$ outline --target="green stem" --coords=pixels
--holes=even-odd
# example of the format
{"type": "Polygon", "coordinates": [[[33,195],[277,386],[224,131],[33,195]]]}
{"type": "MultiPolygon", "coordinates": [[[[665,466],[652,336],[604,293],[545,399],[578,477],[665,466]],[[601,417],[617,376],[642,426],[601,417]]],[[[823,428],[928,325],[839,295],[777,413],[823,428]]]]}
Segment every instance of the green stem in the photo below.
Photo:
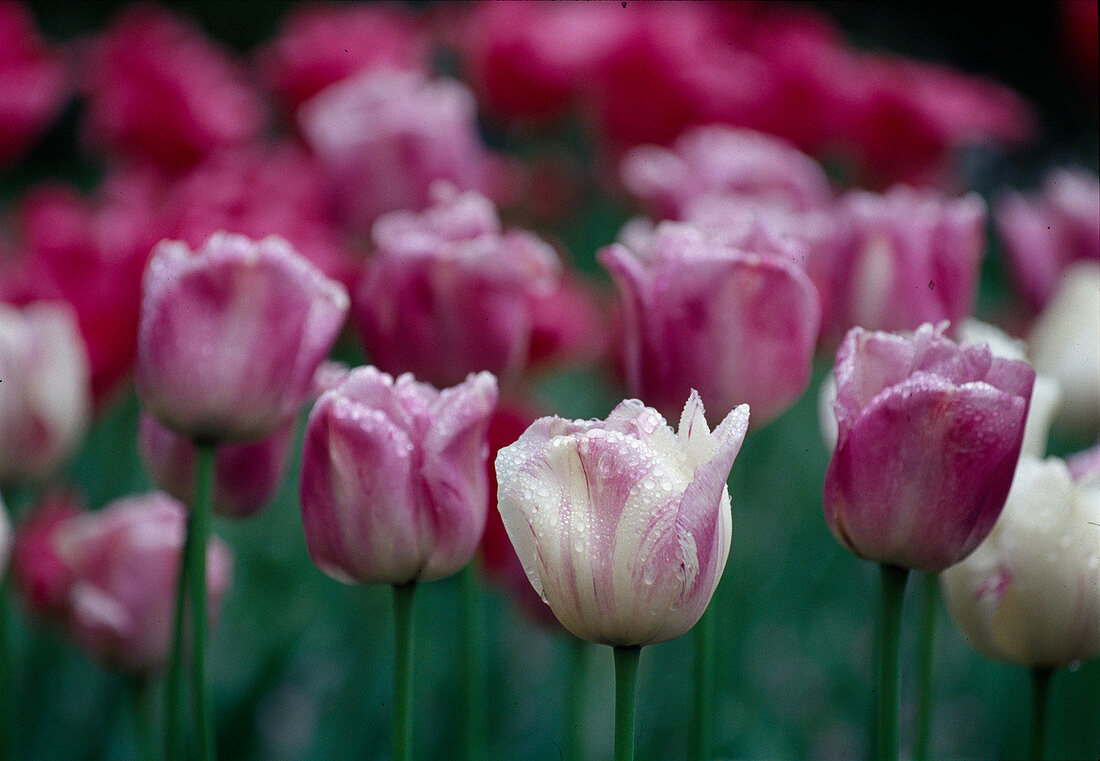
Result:
{"type": "Polygon", "coordinates": [[[184,689],[183,647],[187,586],[192,553],[192,545],[196,542],[192,528],[192,520],[189,513],[187,529],[177,577],[172,646],[164,686],[164,705],[165,757],[167,761],[177,761],[187,755],[183,730],[181,702],[184,689]]]}
{"type": "Polygon", "coordinates": [[[565,721],[565,744],[564,761],[581,761],[581,727],[586,714],[583,709],[586,683],[587,642],[578,638],[569,636],[569,678],[567,688],[567,699],[565,721]]]}
{"type": "Polygon", "coordinates": [[[147,677],[135,677],[128,680],[127,689],[133,722],[135,743],[138,761],[155,761],[158,757],[156,752],[155,737],[151,717],[151,691],[152,683],[147,677]]]}
{"type": "Polygon", "coordinates": [[[484,747],[483,728],[485,724],[484,691],[482,683],[477,633],[480,629],[480,597],[476,566],[470,562],[460,574],[460,628],[459,632],[462,673],[461,677],[464,684],[464,707],[465,753],[466,761],[481,761],[484,757],[484,747]]]}
{"type": "Polygon", "coordinates": [[[713,725],[714,699],[713,665],[714,657],[714,614],[709,606],[694,628],[695,651],[694,656],[694,706],[689,757],[692,761],[704,761],[710,757],[710,743],[713,725]]]}
{"type": "Polygon", "coordinates": [[[416,581],[393,586],[395,631],[394,670],[393,735],[393,761],[411,761],[412,756],[411,737],[413,646],[413,605],[416,581]]]}
{"type": "Polygon", "coordinates": [[[640,646],[615,646],[614,651],[616,689],[614,743],[614,761],[633,761],[635,746],[635,702],[637,682],[638,663],[641,650],[640,646]]]}
{"type": "Polygon", "coordinates": [[[1032,704],[1031,709],[1031,732],[1029,756],[1034,761],[1042,761],[1045,757],[1045,743],[1047,708],[1051,678],[1054,671],[1049,667],[1036,666],[1031,669],[1032,704]]]}
{"type": "Polygon", "coordinates": [[[15,691],[17,680],[14,673],[16,660],[13,650],[14,640],[10,633],[11,625],[11,612],[6,578],[0,575],[0,717],[4,717],[0,722],[0,761],[9,761],[15,758],[15,728],[18,722],[15,712],[15,691]]]}
{"type": "Polygon", "coordinates": [[[910,569],[881,564],[882,598],[879,663],[878,726],[877,744],[879,761],[898,761],[898,716],[900,628],[903,596],[910,569]]]}
{"type": "Polygon", "coordinates": [[[938,578],[936,574],[923,573],[923,592],[918,633],[918,650],[917,655],[919,679],[918,708],[915,742],[913,756],[914,761],[928,761],[930,741],[933,699],[933,659],[938,599],[938,578]]]}
{"type": "Polygon", "coordinates": [[[205,663],[208,636],[206,566],[207,547],[209,538],[214,486],[215,446],[203,443],[196,443],[196,484],[193,504],[188,521],[188,534],[193,535],[187,549],[190,554],[187,571],[188,592],[192,624],[192,693],[195,728],[200,761],[213,761],[215,754],[205,663]]]}

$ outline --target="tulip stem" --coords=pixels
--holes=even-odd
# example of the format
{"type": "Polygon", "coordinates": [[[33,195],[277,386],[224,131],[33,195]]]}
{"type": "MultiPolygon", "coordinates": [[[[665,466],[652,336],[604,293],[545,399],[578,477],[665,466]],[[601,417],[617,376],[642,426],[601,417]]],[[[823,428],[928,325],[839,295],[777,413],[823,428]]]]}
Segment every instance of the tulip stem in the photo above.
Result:
{"type": "Polygon", "coordinates": [[[713,668],[714,650],[714,614],[709,606],[694,628],[694,708],[692,722],[691,745],[689,755],[690,761],[704,761],[710,757],[710,742],[713,724],[714,696],[713,668]]]}
{"type": "Polygon", "coordinates": [[[196,443],[196,484],[194,504],[189,516],[188,525],[189,542],[186,550],[190,555],[187,572],[193,640],[192,667],[192,693],[195,728],[200,761],[213,761],[215,755],[205,663],[208,634],[208,617],[206,559],[213,499],[216,446],[206,443],[196,443]]]}
{"type": "Polygon", "coordinates": [[[924,583],[918,635],[918,650],[917,654],[919,678],[918,709],[913,757],[914,761],[928,761],[931,729],[931,716],[933,701],[933,680],[934,674],[933,659],[938,599],[938,578],[936,574],[922,573],[924,583]]]}
{"type": "Polygon", "coordinates": [[[157,757],[155,742],[155,733],[153,729],[150,710],[152,681],[146,677],[139,676],[128,679],[127,690],[133,722],[137,761],[156,761],[157,757]]]}
{"type": "Polygon", "coordinates": [[[1032,694],[1031,717],[1031,732],[1029,757],[1035,761],[1042,761],[1045,757],[1045,743],[1047,708],[1050,685],[1053,671],[1050,667],[1036,666],[1031,669],[1031,690],[1032,694]]]}
{"type": "Polygon", "coordinates": [[[639,657],[641,650],[640,646],[615,646],[614,651],[616,686],[614,745],[614,761],[633,761],[635,746],[635,703],[639,657]]]}
{"type": "Polygon", "coordinates": [[[16,657],[13,651],[14,640],[10,633],[11,624],[10,620],[11,610],[9,599],[8,585],[5,577],[0,572],[0,716],[6,717],[0,723],[0,761],[8,761],[15,757],[15,728],[18,723],[15,713],[16,706],[15,696],[17,680],[15,676],[16,657]]]}
{"type": "Polygon", "coordinates": [[[482,733],[485,716],[477,633],[480,614],[480,598],[476,566],[470,562],[460,574],[460,644],[464,695],[465,743],[466,761],[480,761],[484,756],[484,743],[482,733]]]}
{"type": "Polygon", "coordinates": [[[882,563],[881,567],[882,595],[881,622],[880,631],[878,713],[878,733],[877,744],[879,761],[898,761],[898,718],[900,629],[902,605],[909,569],[882,563]]]}
{"type": "Polygon", "coordinates": [[[393,732],[393,761],[411,761],[412,756],[411,737],[413,648],[413,605],[416,581],[403,584],[393,584],[395,633],[394,669],[393,732]]]}
{"type": "Polygon", "coordinates": [[[585,693],[587,670],[586,666],[587,642],[575,637],[569,637],[569,681],[567,687],[567,699],[565,721],[565,744],[564,761],[581,761],[581,727],[586,713],[583,709],[585,693]]]}
{"type": "Polygon", "coordinates": [[[184,691],[183,664],[183,644],[187,586],[191,553],[191,545],[195,542],[189,516],[183,549],[180,557],[177,578],[172,644],[168,667],[164,684],[164,705],[165,757],[167,761],[177,761],[186,755],[180,703],[184,691]]]}

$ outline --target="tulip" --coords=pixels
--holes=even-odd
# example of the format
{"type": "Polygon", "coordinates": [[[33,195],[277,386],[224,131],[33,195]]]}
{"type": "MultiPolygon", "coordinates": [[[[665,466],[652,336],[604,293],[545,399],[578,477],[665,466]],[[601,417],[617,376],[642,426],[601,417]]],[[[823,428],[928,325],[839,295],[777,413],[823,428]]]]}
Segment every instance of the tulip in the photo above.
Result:
{"type": "Polygon", "coordinates": [[[1077,481],[1063,460],[1022,457],[1004,509],[990,534],[969,557],[940,575],[941,585],[951,616],[975,649],[988,657],[1029,667],[1032,678],[1032,732],[1029,758],[1043,759],[1047,695],[1053,670],[1100,656],[1100,481],[1094,471],[1077,481]]]}
{"type": "Polygon", "coordinates": [[[1003,506],[1019,455],[1035,373],[1025,362],[994,357],[987,345],[959,346],[945,336],[946,323],[934,328],[928,323],[909,336],[852,329],[839,350],[834,371],[838,394],[834,406],[839,430],[836,450],[826,473],[824,493],[825,517],[837,541],[859,556],[885,564],[938,572],[962,559],[978,545],[992,527],[1003,506]]]}
{"type": "Polygon", "coordinates": [[[1078,453],[1067,458],[1066,463],[1072,477],[1075,482],[1090,480],[1095,481],[1100,479],[1100,444],[1078,453]]]}
{"type": "Polygon", "coordinates": [[[1056,294],[1062,272],[1075,262],[1100,260],[1100,182],[1093,174],[1073,169],[1059,169],[1048,173],[1039,196],[1028,196],[1013,192],[1005,194],[996,205],[994,218],[1015,284],[1032,309],[1040,309],[1056,294]]]}
{"type": "Polygon", "coordinates": [[[1020,453],[1035,373],[1027,363],[994,357],[988,345],[960,346],[944,336],[948,323],[924,324],[909,336],[852,328],[839,349],[835,368],[837,444],[826,473],[823,499],[827,524],[839,542],[857,555],[880,563],[882,594],[878,679],[878,759],[896,761],[901,608],[910,568],[939,572],[968,555],[989,532],[1002,509],[1020,453]]]}
{"type": "Polygon", "coordinates": [[[16,534],[12,555],[12,568],[13,580],[25,607],[33,616],[44,620],[61,621],[65,618],[72,581],[72,569],[60,554],[57,537],[61,529],[77,516],[86,512],[83,503],[78,496],[64,492],[48,493],[39,501],[31,512],[21,523],[16,534]]]}
{"type": "Polygon", "coordinates": [[[712,434],[699,396],[693,389],[681,415],[678,433],[673,431],[658,412],[636,400],[622,401],[605,420],[567,421],[553,416],[537,419],[515,443],[497,452],[498,508],[509,537],[532,585],[565,628],[578,638],[614,646],[616,672],[615,759],[633,759],[634,701],[640,647],[678,637],[697,623],[710,601],[728,557],[732,527],[731,505],[726,481],[748,427],[749,407],[743,404],[730,412],[712,434]]]}
{"type": "Polygon", "coordinates": [[[349,303],[345,290],[298,256],[284,240],[272,236],[256,243],[242,236],[218,233],[195,254],[183,243],[166,241],[159,244],[146,272],[138,345],[136,384],[144,406],[165,426],[194,440],[220,441],[257,439],[271,434],[288,424],[309,392],[315,370],[327,354],[345,318],[349,303]]]}
{"type": "Polygon", "coordinates": [[[757,426],[773,418],[799,397],[808,384],[820,313],[817,291],[786,245],[756,228],[741,239],[721,239],[689,224],[663,222],[650,234],[602,249],[597,258],[612,274],[620,292],[625,320],[625,366],[629,390],[671,418],[691,389],[697,388],[720,417],[744,399],[752,408],[757,426]]]}
{"type": "Polygon", "coordinates": [[[457,572],[473,557],[484,529],[488,502],[488,480],[483,464],[487,454],[487,429],[497,398],[496,382],[488,372],[470,376],[461,385],[440,391],[405,374],[396,379],[371,367],[355,369],[335,390],[322,394],[309,416],[303,448],[300,496],[307,547],[315,563],[327,574],[346,583],[404,583],[442,578],[457,572]]]}
{"type": "MultiPolygon", "coordinates": [[[[294,419],[273,433],[260,440],[224,445],[218,448],[216,455],[213,509],[216,513],[233,518],[246,518],[256,513],[270,501],[282,482],[294,433],[294,419]]],[[[150,414],[143,413],[139,420],[138,444],[139,452],[153,482],[161,489],[189,505],[194,501],[195,450],[192,441],[159,424],[150,414]]]]}
{"type": "Polygon", "coordinates": [[[774,203],[799,211],[824,207],[831,202],[830,188],[824,171],[818,163],[781,139],[753,131],[715,125],[688,130],[678,138],[671,149],[649,145],[633,148],[623,159],[620,171],[624,185],[662,217],[683,220],[688,205],[700,197],[733,196],[774,203]]]}
{"type": "Polygon", "coordinates": [[[1080,262],[1064,270],[1058,289],[1033,325],[1028,338],[1032,360],[1037,370],[1056,379],[1065,397],[1058,419],[1068,427],[1094,435],[1100,430],[1100,343],[1097,339],[1097,327],[1100,323],[1100,263],[1080,262]]]}
{"type": "MultiPolygon", "coordinates": [[[[186,507],[163,493],[153,493],[117,500],[101,510],[73,518],[60,527],[55,539],[58,553],[72,573],[68,594],[65,626],[79,646],[108,665],[146,676],[161,671],[167,662],[172,634],[173,593],[184,542],[186,507]]],[[[230,580],[231,560],[227,546],[216,538],[207,546],[207,583],[211,613],[215,612],[230,580]]]]}
{"type": "Polygon", "coordinates": [[[484,370],[509,380],[524,368],[542,307],[539,301],[551,297],[560,282],[560,265],[554,249],[531,233],[515,230],[503,231],[494,205],[485,197],[473,192],[462,193],[442,182],[433,187],[435,204],[422,214],[398,212],[379,218],[372,233],[378,249],[368,263],[355,299],[353,316],[374,362],[387,373],[409,372],[440,387],[458,384],[470,372],[484,370]]]}
{"type": "Polygon", "coordinates": [[[824,317],[823,335],[834,346],[850,327],[859,326],[874,330],[914,330],[925,322],[937,323],[945,319],[956,325],[971,314],[981,259],[985,246],[985,204],[975,193],[955,200],[929,191],[920,191],[898,185],[881,195],[864,191],[852,191],[839,200],[836,213],[841,231],[838,235],[833,292],[824,300],[832,307],[824,317]]]}
{"type": "Polygon", "coordinates": [[[25,481],[47,478],[72,453],[81,440],[90,416],[89,366],[75,317],[68,305],[44,301],[19,309],[0,302],[0,481],[25,481]]]}
{"type": "Polygon", "coordinates": [[[431,185],[442,178],[464,190],[491,191],[494,179],[494,161],[479,139],[474,95],[461,83],[448,79],[428,80],[422,72],[383,69],[362,74],[328,87],[300,108],[297,117],[306,140],[330,175],[342,218],[354,229],[365,233],[380,214],[403,209],[421,210],[431,202],[431,185]]]}
{"type": "Polygon", "coordinates": [[[515,443],[500,450],[496,460],[499,512],[529,579],[565,628],[581,639],[617,646],[640,646],[664,641],[685,633],[702,615],[718,582],[729,551],[732,520],[726,480],[748,426],[748,405],[738,406],[711,434],[698,393],[692,393],[681,416],[679,432],[675,434],[657,411],[634,399],[621,402],[605,421],[568,421],[551,416],[537,420],[515,443]]]}

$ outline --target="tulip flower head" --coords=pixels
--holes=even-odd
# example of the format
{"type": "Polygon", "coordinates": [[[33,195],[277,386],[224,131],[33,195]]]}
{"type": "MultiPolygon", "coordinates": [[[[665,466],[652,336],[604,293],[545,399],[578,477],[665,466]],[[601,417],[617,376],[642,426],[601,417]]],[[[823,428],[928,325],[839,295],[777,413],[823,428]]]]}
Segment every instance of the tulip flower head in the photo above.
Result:
{"type": "Polygon", "coordinates": [[[88,361],[75,317],[66,304],[43,301],[19,309],[0,303],[0,481],[41,479],[49,476],[78,445],[87,425],[91,407],[88,361]]]}
{"type": "Polygon", "coordinates": [[[702,615],[718,583],[728,555],[732,529],[731,505],[726,481],[747,429],[749,413],[747,404],[732,410],[713,433],[708,429],[700,396],[692,391],[682,414],[678,433],[673,431],[658,412],[636,400],[622,401],[605,420],[569,421],[552,416],[538,419],[515,443],[500,450],[497,457],[498,506],[504,525],[531,582],[565,628],[581,639],[616,646],[639,646],[668,640],[688,631],[702,615]]]}
{"type": "MultiPolygon", "coordinates": [[[[79,645],[107,665],[139,673],[157,673],[167,662],[172,636],[174,593],[185,536],[186,508],[163,492],[116,500],[101,511],[86,513],[62,524],[55,539],[59,554],[72,574],[68,591],[65,621],[67,630],[79,645]]],[[[230,580],[231,558],[227,545],[215,538],[207,546],[207,582],[210,611],[216,611],[230,580]]]]}
{"type": "Polygon", "coordinates": [[[488,455],[487,428],[497,401],[497,383],[490,373],[471,375],[461,384],[441,391],[406,374],[395,379],[370,366],[353,370],[338,387],[321,395],[309,417],[303,447],[300,498],[307,547],[315,563],[327,574],[346,583],[404,583],[445,577],[461,570],[475,554],[485,526],[488,503],[489,478],[484,464],[488,455]]]}
{"type": "Polygon", "coordinates": [[[838,428],[837,445],[825,477],[824,498],[825,516],[830,529],[839,542],[859,556],[885,564],[938,572],[967,556],[990,531],[1003,506],[1020,453],[1035,371],[1024,362],[993,357],[987,344],[960,346],[944,336],[946,322],[936,327],[926,323],[910,336],[852,328],[838,351],[834,375],[838,391],[834,407],[838,428]]]}
{"type": "Polygon", "coordinates": [[[217,233],[196,253],[180,242],[165,241],[157,246],[144,278],[142,314],[139,328],[136,385],[144,406],[164,425],[195,440],[225,441],[262,438],[285,426],[311,391],[314,372],[329,350],[344,321],[349,304],[346,290],[296,254],[286,242],[274,236],[255,242],[242,236],[217,233]]]}
{"type": "Polygon", "coordinates": [[[1100,656],[1100,479],[1093,473],[1075,481],[1066,462],[1057,458],[1041,459],[1022,457],[1002,515],[987,538],[968,558],[940,574],[941,586],[953,619],[976,649],[989,657],[1028,666],[1059,667],[1100,656]]]}
{"type": "Polygon", "coordinates": [[[52,492],[45,495],[21,522],[16,533],[11,562],[13,582],[21,597],[25,608],[36,618],[56,621],[63,620],[68,603],[68,592],[72,582],[72,570],[59,553],[57,537],[64,526],[77,516],[85,512],[83,502],[77,495],[66,492],[52,492]]]}

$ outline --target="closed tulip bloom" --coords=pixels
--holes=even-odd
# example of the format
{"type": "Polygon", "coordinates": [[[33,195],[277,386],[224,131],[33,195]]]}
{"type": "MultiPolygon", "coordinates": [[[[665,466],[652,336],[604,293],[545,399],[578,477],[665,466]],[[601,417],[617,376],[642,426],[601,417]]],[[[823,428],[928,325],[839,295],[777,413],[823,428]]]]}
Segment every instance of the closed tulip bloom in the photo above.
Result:
{"type": "Polygon", "coordinates": [[[53,473],[80,443],[90,417],[89,365],[75,316],[67,305],[57,302],[40,302],[19,309],[0,302],[0,458],[0,481],[44,479],[53,473]]]}
{"type": "Polygon", "coordinates": [[[59,552],[56,536],[75,517],[85,512],[84,504],[78,496],[65,492],[51,492],[44,496],[21,522],[17,531],[11,559],[13,581],[26,609],[36,617],[49,620],[63,620],[67,608],[68,592],[72,582],[72,570],[59,552]]]}
{"type": "Polygon", "coordinates": [[[1065,462],[1056,458],[1042,460],[1024,457],[1020,462],[1003,513],[987,538],[971,555],[939,576],[951,616],[977,651],[992,658],[1028,666],[1059,667],[1100,656],[1100,480],[1094,476],[1074,482],[1065,462]]]}
{"type": "MultiPolygon", "coordinates": [[[[56,538],[59,553],[73,573],[68,593],[66,628],[79,645],[106,665],[141,674],[156,674],[167,662],[172,636],[174,594],[185,535],[186,508],[162,492],[117,500],[103,509],[68,521],[56,538]]],[[[231,556],[226,545],[214,537],[207,547],[207,582],[210,611],[215,612],[228,585],[231,571],[231,556]]]]}
{"type": "MultiPolygon", "coordinates": [[[[245,518],[254,514],[270,502],[282,482],[294,432],[294,418],[265,438],[252,441],[226,444],[217,448],[215,465],[213,509],[217,514],[232,518],[245,518]]],[[[140,455],[153,482],[161,489],[187,504],[193,504],[195,456],[195,447],[189,439],[163,426],[150,415],[143,413],[139,420],[138,446],[140,455]]]]}
{"type": "Polygon", "coordinates": [[[753,408],[755,425],[774,418],[802,394],[809,381],[820,316],[819,300],[814,286],[783,244],[757,229],[739,239],[720,238],[691,225],[663,221],[650,235],[630,235],[626,245],[614,244],[601,250],[598,259],[612,274],[620,294],[624,318],[624,362],[629,391],[671,418],[692,389],[697,389],[720,419],[739,402],[747,402],[753,408]]]}
{"type": "Polygon", "coordinates": [[[461,570],[475,554],[485,526],[490,486],[485,465],[488,452],[487,429],[497,401],[496,380],[487,372],[469,376],[462,384],[441,391],[406,374],[396,379],[371,367],[355,368],[337,388],[321,395],[310,414],[303,445],[300,499],[307,546],[313,560],[323,572],[343,582],[400,584],[442,578],[461,570]]]}
{"type": "Polygon", "coordinates": [[[994,357],[986,344],[960,346],[944,336],[947,325],[924,325],[909,336],[852,328],[838,351],[835,369],[838,442],[824,480],[825,518],[837,541],[859,556],[882,564],[938,572],[967,556],[989,532],[1002,509],[1020,453],[1035,371],[1024,362],[994,357]]]}
{"type": "Polygon", "coordinates": [[[326,356],[345,319],[349,301],[345,290],[295,253],[285,241],[274,236],[256,242],[241,236],[217,233],[194,253],[184,244],[167,240],[159,244],[146,271],[138,343],[136,385],[144,406],[165,426],[194,440],[223,441],[263,438],[287,424],[310,392],[315,369],[326,356]]]}
{"type": "Polygon", "coordinates": [[[435,204],[423,213],[397,212],[382,217],[374,226],[373,235],[377,249],[367,264],[355,300],[353,316],[375,365],[392,374],[410,372],[420,379],[441,387],[459,383],[471,372],[485,370],[508,380],[524,368],[536,326],[536,301],[550,297],[561,281],[559,259],[551,246],[532,234],[521,230],[503,230],[496,209],[490,200],[474,192],[461,193],[453,186],[440,183],[433,188],[435,204]]]}
{"type": "Polygon", "coordinates": [[[640,646],[668,640],[688,631],[702,615],[718,583],[729,552],[732,527],[731,507],[726,481],[747,429],[749,412],[746,404],[731,411],[713,433],[708,429],[700,396],[692,391],[683,411],[678,432],[674,432],[657,411],[634,399],[619,403],[606,420],[570,421],[555,417],[540,418],[513,444],[500,450],[497,457],[498,506],[504,524],[531,583],[565,627],[578,638],[614,646],[640,646]]]}

